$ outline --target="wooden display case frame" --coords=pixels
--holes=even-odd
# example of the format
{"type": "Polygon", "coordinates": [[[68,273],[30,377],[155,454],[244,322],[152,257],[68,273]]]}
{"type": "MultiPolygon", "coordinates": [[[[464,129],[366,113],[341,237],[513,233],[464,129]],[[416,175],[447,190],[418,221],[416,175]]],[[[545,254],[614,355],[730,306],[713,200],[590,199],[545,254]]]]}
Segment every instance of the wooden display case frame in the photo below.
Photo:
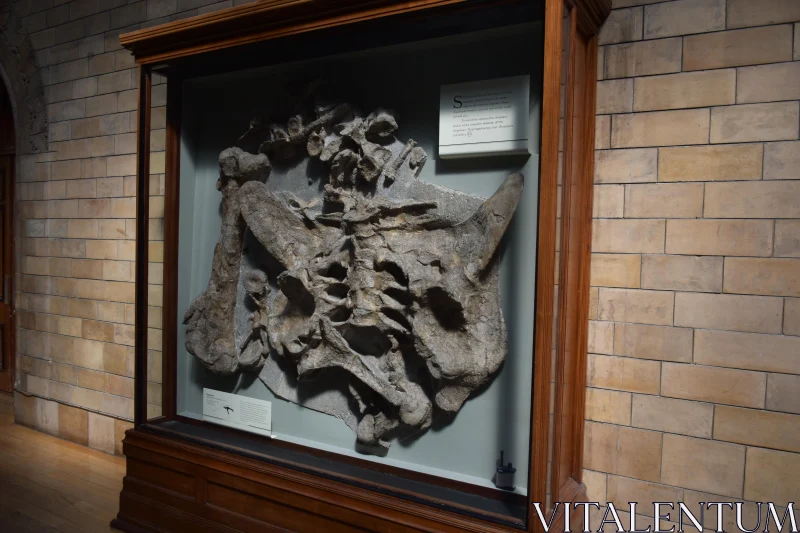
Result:
{"type": "MultiPolygon", "coordinates": [[[[137,165],[135,424],[122,441],[128,465],[114,527],[129,533],[194,531],[211,532],[291,531],[480,532],[544,531],[531,505],[536,502],[573,502],[586,500],[582,475],[593,182],[597,32],[612,8],[608,0],[263,0],[254,3],[120,35],[122,45],[132,51],[139,66],[137,165]],[[477,6],[527,3],[542,5],[544,46],[533,379],[528,497],[522,497],[528,520],[501,519],[409,488],[391,486],[386,480],[399,473],[391,468],[369,467],[380,471],[375,479],[328,471],[324,465],[354,463],[361,461],[319,451],[302,460],[303,447],[273,441],[268,444],[221,429],[210,430],[176,414],[178,212],[180,175],[181,75],[169,74],[167,85],[163,308],[162,417],[147,421],[147,325],[151,107],[153,74],[179,63],[197,68],[242,59],[242,47],[288,37],[402,16],[426,17],[464,12],[477,6]]],[[[418,474],[409,477],[445,491],[461,488],[458,483],[418,474]]]]}

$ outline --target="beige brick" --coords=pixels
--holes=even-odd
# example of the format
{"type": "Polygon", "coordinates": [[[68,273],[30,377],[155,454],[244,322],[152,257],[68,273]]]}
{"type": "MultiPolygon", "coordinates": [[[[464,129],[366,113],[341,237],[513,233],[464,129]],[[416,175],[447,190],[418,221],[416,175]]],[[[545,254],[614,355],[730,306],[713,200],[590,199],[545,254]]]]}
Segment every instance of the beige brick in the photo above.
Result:
{"type": "Polygon", "coordinates": [[[794,22],[800,20],[800,5],[794,0],[760,0],[756,2],[749,0],[728,0],[727,17],[727,28],[734,28],[767,25],[788,22],[794,22]]]}
{"type": "Polygon", "coordinates": [[[617,474],[636,479],[656,482],[660,481],[661,469],[662,433],[625,427],[619,427],[619,440],[617,474]]]}
{"type": "Polygon", "coordinates": [[[800,477],[800,454],[756,448],[747,448],[747,464],[745,476],[744,498],[751,501],[774,502],[779,505],[785,505],[789,502],[797,502],[800,498],[800,486],[797,482],[800,477]]]}
{"type": "Polygon", "coordinates": [[[625,186],[625,218],[693,218],[702,216],[704,185],[699,183],[660,183],[658,184],[637,184],[625,186]]]}
{"type": "Polygon", "coordinates": [[[745,220],[669,220],[666,225],[666,253],[671,254],[702,255],[765,256],[772,256],[773,221],[745,220]]]}
{"type": "Polygon", "coordinates": [[[604,115],[597,115],[595,123],[595,149],[599,150],[611,148],[610,147],[611,117],[604,115]]]}
{"type": "Polygon", "coordinates": [[[724,292],[739,294],[751,294],[781,296],[800,296],[800,259],[750,258],[725,258],[724,292]]]}
{"type": "Polygon", "coordinates": [[[587,421],[585,425],[584,442],[584,467],[595,471],[615,473],[617,469],[617,451],[619,431],[619,426],[587,421]]]}
{"type": "Polygon", "coordinates": [[[695,365],[665,362],[662,366],[661,379],[661,396],[757,408],[763,408],[765,403],[766,377],[763,373],[695,365]]]}
{"type": "Polygon", "coordinates": [[[787,298],[785,301],[785,316],[783,332],[788,335],[800,336],[800,299],[787,298]]]}
{"type": "Polygon", "coordinates": [[[90,259],[117,259],[117,241],[101,240],[88,240],[86,243],[86,257],[90,259]]]}
{"type": "Polygon", "coordinates": [[[125,220],[119,219],[98,220],[98,237],[101,239],[123,239],[127,237],[125,220]]]}
{"type": "Polygon", "coordinates": [[[586,485],[588,501],[599,502],[602,504],[606,502],[606,474],[585,469],[582,471],[583,477],[583,483],[586,485]]]}
{"type": "MultiPolygon", "coordinates": [[[[117,281],[134,281],[134,269],[131,262],[124,261],[103,261],[103,279],[117,281]]],[[[156,281],[155,276],[151,274],[149,278],[151,283],[156,281]]],[[[163,270],[161,273],[161,278],[163,281],[163,270]]],[[[160,267],[163,265],[158,265],[156,266],[160,267]]],[[[152,268],[153,265],[148,265],[152,268]]]]}
{"type": "Polygon", "coordinates": [[[718,257],[679,256],[672,255],[643,255],[641,284],[642,288],[651,289],[688,291],[697,292],[721,292],[723,277],[723,259],[718,257]]]}
{"type": "Polygon", "coordinates": [[[768,374],[767,385],[766,408],[771,411],[782,411],[796,414],[800,414],[800,375],[774,374],[768,374]]]}
{"type": "Polygon", "coordinates": [[[711,110],[711,129],[710,138],[712,143],[724,143],[758,141],[792,140],[798,138],[798,121],[800,117],[800,108],[798,102],[780,102],[778,103],[752,104],[715,108],[711,110]]]}
{"type": "Polygon", "coordinates": [[[106,157],[100,157],[98,158],[86,159],[82,160],[81,176],[84,178],[89,178],[106,177],[106,157]]]}
{"type": "Polygon", "coordinates": [[[109,157],[107,161],[107,168],[108,166],[107,174],[112,177],[117,176],[129,176],[136,173],[136,155],[119,155],[117,156],[109,157]]]}
{"type": "Polygon", "coordinates": [[[670,38],[630,43],[605,47],[606,78],[619,78],[681,72],[682,38],[670,38]]]}
{"type": "Polygon", "coordinates": [[[800,99],[800,63],[786,63],[739,68],[737,78],[736,99],[738,103],[768,102],[800,99]]]}
{"type": "Polygon", "coordinates": [[[599,295],[599,319],[621,322],[629,322],[660,325],[672,325],[673,315],[673,302],[674,296],[672,292],[605,288],[601,288],[599,295]]]}
{"type": "Polygon", "coordinates": [[[79,387],[105,392],[108,390],[108,378],[109,374],[101,372],[79,368],[77,370],[77,383],[79,387]]]}
{"type": "Polygon", "coordinates": [[[761,178],[762,170],[762,157],[763,149],[761,144],[741,144],[731,145],[660,148],[658,158],[658,181],[719,181],[742,180],[757,180],[761,178]]]}
{"type": "Polygon", "coordinates": [[[642,29],[643,9],[638,7],[627,9],[620,9],[612,11],[602,27],[598,39],[598,44],[602,45],[630,41],[637,41],[642,39],[642,29]]]}
{"type": "Polygon", "coordinates": [[[86,99],[86,116],[89,117],[109,114],[117,112],[117,93],[111,93],[92,97],[86,99]]]}
{"type": "Polygon", "coordinates": [[[631,393],[592,388],[587,388],[586,395],[586,419],[601,422],[623,425],[630,425],[631,421],[631,393]]]}
{"type": "Polygon", "coordinates": [[[725,29],[725,0],[679,0],[675,1],[646,6],[645,13],[644,38],[648,39],[717,31],[725,29]]]}
{"type": "Polygon", "coordinates": [[[96,449],[109,453],[114,453],[115,444],[114,431],[114,419],[109,417],[94,413],[88,413],[88,439],[90,447],[96,449]]]}
{"type": "Polygon", "coordinates": [[[136,208],[135,198],[111,198],[111,211],[114,218],[135,218],[136,208]]]}
{"type": "Polygon", "coordinates": [[[658,149],[630,149],[628,150],[605,150],[596,152],[595,161],[595,183],[632,183],[655,182],[658,176],[657,171],[658,149]]]}
{"type": "Polygon", "coordinates": [[[800,374],[800,360],[797,356],[800,351],[800,338],[789,336],[702,330],[695,330],[694,361],[699,364],[763,371],[800,374]]]}
{"type": "Polygon", "coordinates": [[[616,80],[602,81],[597,83],[596,100],[596,113],[604,115],[607,114],[631,112],[633,103],[633,85],[634,83],[632,79],[620,79],[616,80]]]}
{"type": "Polygon", "coordinates": [[[786,142],[768,143],[765,146],[764,159],[764,180],[795,180],[800,179],[800,141],[794,141],[792,142],[786,142]]]}
{"type": "Polygon", "coordinates": [[[741,497],[743,488],[745,460],[745,446],[674,435],[664,434],[663,446],[662,482],[691,489],[718,493],[726,496],[741,497]]]}
{"type": "Polygon", "coordinates": [[[792,25],[785,25],[719,32],[700,35],[695,35],[684,38],[683,57],[683,71],[715,69],[736,66],[743,66],[790,61],[792,56],[792,25]]]}
{"type": "Polygon", "coordinates": [[[67,221],[67,238],[96,238],[98,233],[98,222],[95,220],[88,220],[75,219],[67,221]]]}
{"type": "Polygon", "coordinates": [[[637,288],[640,286],[641,268],[641,256],[634,254],[592,254],[591,263],[591,285],[607,287],[637,288]]]}
{"type": "Polygon", "coordinates": [[[793,58],[795,61],[800,60],[800,24],[794,24],[794,43],[793,58]]]}
{"type": "Polygon", "coordinates": [[[665,221],[659,220],[621,220],[602,219],[593,221],[592,248],[593,252],[622,253],[660,253],[664,251],[665,228],[665,221]]]}
{"type": "MultiPolygon", "coordinates": [[[[759,512],[757,504],[753,502],[747,502],[738,498],[733,498],[700,492],[685,490],[685,503],[694,515],[705,527],[706,531],[715,531],[717,527],[716,507],[707,508],[706,502],[731,502],[735,503],[742,502],[742,518],[744,527],[749,529],[753,527],[759,519],[759,512]],[[699,511],[700,507],[700,502],[704,502],[705,511],[701,520],[699,511]]],[[[739,531],[736,522],[736,514],[735,510],[723,507],[722,530],[727,532],[739,531]]],[[[761,525],[766,511],[765,505],[761,511],[761,525]]],[[[683,521],[688,524],[688,519],[683,521]]]]}
{"type": "Polygon", "coordinates": [[[800,452],[800,416],[766,411],[724,406],[717,406],[715,410],[713,439],[729,442],[796,452],[800,452]]]}
{"type": "Polygon", "coordinates": [[[676,293],[675,304],[675,325],[679,326],[759,333],[780,333],[782,317],[782,300],[778,298],[722,294],[676,293]]]}
{"type": "Polygon", "coordinates": [[[115,325],[107,322],[103,322],[88,320],[83,320],[81,336],[88,339],[97,340],[105,342],[114,342],[114,329],[115,325]]]}
{"type": "Polygon", "coordinates": [[[102,261],[92,260],[82,260],[73,260],[72,266],[73,270],[73,275],[75,278],[96,279],[102,279],[102,261]]]}
{"type": "Polygon", "coordinates": [[[614,115],[612,119],[612,148],[626,148],[659,146],[704,144],[708,142],[709,134],[709,111],[705,109],[664,111],[618,115],[614,115]]]}
{"type": "Polygon", "coordinates": [[[592,353],[605,354],[611,354],[613,350],[613,338],[614,324],[610,322],[594,321],[590,321],[588,331],[588,351],[592,353]]]}
{"type": "MultiPolygon", "coordinates": [[[[634,479],[615,476],[608,476],[607,487],[607,495],[608,501],[614,503],[618,509],[629,509],[628,502],[637,502],[637,509],[648,516],[653,516],[653,502],[677,502],[683,500],[683,488],[671,487],[634,479]]],[[[643,527],[641,522],[637,522],[637,527],[643,527]]]]}
{"type": "Polygon", "coordinates": [[[108,287],[109,291],[108,298],[111,301],[130,303],[134,303],[135,297],[134,283],[116,282],[108,282],[108,287]]]}
{"type": "Polygon", "coordinates": [[[589,293],[589,319],[596,319],[598,312],[598,289],[595,287],[591,287],[589,293]]]}
{"type": "Polygon", "coordinates": [[[103,346],[102,361],[104,371],[115,374],[124,376],[128,375],[127,369],[128,347],[112,344],[106,344],[103,346]]]}
{"type": "Polygon", "coordinates": [[[65,192],[66,198],[95,198],[96,194],[96,179],[81,179],[79,180],[72,180],[65,182],[66,186],[66,190],[65,192]]]}
{"type": "Polygon", "coordinates": [[[593,218],[622,218],[623,214],[624,198],[625,188],[621,185],[594,185],[593,210],[593,218]]]}
{"type": "Polygon", "coordinates": [[[711,438],[714,409],[713,405],[705,403],[646,395],[634,394],[632,400],[631,425],[637,427],[670,433],[680,434],[703,438],[711,438]]]}
{"type": "Polygon", "coordinates": [[[692,330],[687,328],[680,328],[618,323],[615,325],[614,344],[614,354],[623,356],[666,361],[685,362],[690,362],[692,358],[692,330]]]}
{"type": "Polygon", "coordinates": [[[88,445],[88,412],[84,410],[62,404],[58,404],[59,433],[59,437],[84,445],[88,445]]]}
{"type": "Polygon", "coordinates": [[[89,137],[94,137],[102,135],[101,126],[101,119],[98,117],[92,117],[88,118],[78,119],[71,121],[70,125],[71,135],[70,134],[71,139],[79,139],[89,137]]]}
{"type": "Polygon", "coordinates": [[[736,93],[736,73],[734,69],[674,74],[637,78],[635,82],[635,90],[634,111],[646,111],[679,109],[731,104],[735,103],[736,93]]]}
{"type": "Polygon", "coordinates": [[[707,183],[706,188],[704,213],[706,217],[749,218],[800,218],[800,181],[771,181],[769,182],[733,182],[707,183]]]}
{"type": "Polygon", "coordinates": [[[591,387],[649,394],[658,394],[661,363],[654,361],[649,361],[620,357],[590,354],[588,360],[588,370],[587,385],[591,387]]]}

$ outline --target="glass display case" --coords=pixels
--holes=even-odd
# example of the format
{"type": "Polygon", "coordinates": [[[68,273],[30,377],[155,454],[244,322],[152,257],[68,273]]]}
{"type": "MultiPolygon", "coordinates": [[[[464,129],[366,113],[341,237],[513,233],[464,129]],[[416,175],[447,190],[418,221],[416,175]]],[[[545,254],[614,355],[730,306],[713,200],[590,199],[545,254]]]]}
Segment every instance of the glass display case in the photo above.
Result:
{"type": "Polygon", "coordinates": [[[488,531],[535,530],[541,525],[533,506],[580,499],[592,173],[596,33],[609,2],[531,1],[304,2],[259,2],[120,36],[140,65],[140,104],[138,108],[136,366],[135,427],[124,438],[128,469],[115,527],[128,531],[180,531],[200,524],[209,531],[252,530],[488,531]]]}

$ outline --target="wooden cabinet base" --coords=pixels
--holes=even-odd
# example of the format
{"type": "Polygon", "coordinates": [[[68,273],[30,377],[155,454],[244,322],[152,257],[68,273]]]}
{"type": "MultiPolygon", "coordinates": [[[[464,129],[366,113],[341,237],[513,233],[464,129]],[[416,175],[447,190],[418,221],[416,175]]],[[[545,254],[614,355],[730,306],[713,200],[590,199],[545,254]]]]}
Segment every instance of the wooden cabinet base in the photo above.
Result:
{"type": "MultiPolygon", "coordinates": [[[[517,532],[526,528],[493,523],[484,517],[472,517],[390,495],[310,474],[212,447],[165,436],[145,429],[128,430],[124,443],[127,465],[119,513],[112,526],[126,533],[163,532],[176,533],[186,531],[216,533],[279,531],[306,532],[343,532],[358,531],[397,532],[517,532]]],[[[574,500],[579,501],[585,497],[584,486],[575,484],[574,500]]]]}

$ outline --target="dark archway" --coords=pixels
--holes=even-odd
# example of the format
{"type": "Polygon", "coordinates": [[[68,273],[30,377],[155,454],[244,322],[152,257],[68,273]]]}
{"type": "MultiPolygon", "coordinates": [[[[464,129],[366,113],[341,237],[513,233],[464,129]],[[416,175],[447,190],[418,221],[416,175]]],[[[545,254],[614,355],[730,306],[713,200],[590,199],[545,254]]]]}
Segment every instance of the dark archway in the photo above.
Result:
{"type": "Polygon", "coordinates": [[[13,247],[14,241],[13,237],[14,177],[16,146],[16,131],[12,104],[5,83],[0,83],[0,284],[0,390],[13,391],[14,381],[14,342],[15,336],[13,298],[13,272],[14,262],[13,247]]]}

